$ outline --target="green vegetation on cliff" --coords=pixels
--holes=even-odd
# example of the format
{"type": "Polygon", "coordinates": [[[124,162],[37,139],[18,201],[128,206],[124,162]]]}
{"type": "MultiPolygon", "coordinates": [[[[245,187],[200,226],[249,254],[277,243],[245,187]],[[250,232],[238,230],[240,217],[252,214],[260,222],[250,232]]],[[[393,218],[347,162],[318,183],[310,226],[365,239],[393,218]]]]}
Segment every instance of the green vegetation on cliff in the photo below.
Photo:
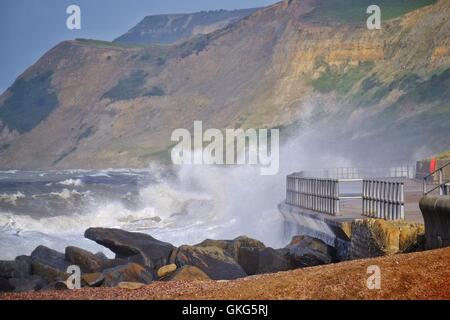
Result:
{"type": "Polygon", "coordinates": [[[388,20],[399,17],[404,14],[428,5],[435,4],[438,0],[379,0],[375,1],[371,0],[346,0],[344,5],[342,0],[318,0],[314,9],[304,17],[309,21],[318,22],[329,22],[352,23],[365,22],[367,19],[366,9],[371,5],[378,5],[381,10],[382,20],[388,20]]]}
{"type": "Polygon", "coordinates": [[[376,74],[372,74],[362,82],[360,91],[354,97],[365,105],[370,106],[378,103],[385,98],[394,90],[398,90],[404,93],[398,100],[396,104],[400,105],[407,103],[416,105],[425,103],[430,104],[437,102],[450,101],[450,93],[447,91],[450,86],[450,68],[438,73],[434,73],[427,79],[422,79],[418,74],[407,74],[386,84],[381,81],[376,74]]]}
{"type": "Polygon", "coordinates": [[[40,73],[29,79],[19,78],[11,88],[11,94],[0,107],[0,121],[7,125],[11,129],[17,130],[20,133],[22,133],[30,131],[49,115],[58,104],[57,96],[51,87],[52,71],[40,73]]]}
{"type": "Polygon", "coordinates": [[[344,95],[348,93],[356,83],[365,77],[369,71],[373,68],[374,64],[371,62],[361,63],[359,66],[349,68],[346,72],[340,72],[337,70],[332,69],[328,69],[325,73],[321,74],[319,78],[312,81],[313,87],[318,91],[322,93],[327,93],[336,90],[337,93],[344,95]]]}
{"type": "Polygon", "coordinates": [[[145,84],[147,75],[144,71],[140,70],[134,72],[129,76],[120,80],[118,84],[103,95],[104,98],[109,98],[114,101],[125,100],[133,99],[142,96],[164,96],[165,94],[164,90],[158,86],[153,86],[148,90],[145,89],[145,84]]]}
{"type": "Polygon", "coordinates": [[[108,98],[115,101],[118,100],[126,100],[134,98],[140,95],[141,89],[145,83],[145,79],[146,75],[143,71],[136,71],[126,78],[120,80],[117,85],[107,92],[105,93],[103,97],[108,98]]]}

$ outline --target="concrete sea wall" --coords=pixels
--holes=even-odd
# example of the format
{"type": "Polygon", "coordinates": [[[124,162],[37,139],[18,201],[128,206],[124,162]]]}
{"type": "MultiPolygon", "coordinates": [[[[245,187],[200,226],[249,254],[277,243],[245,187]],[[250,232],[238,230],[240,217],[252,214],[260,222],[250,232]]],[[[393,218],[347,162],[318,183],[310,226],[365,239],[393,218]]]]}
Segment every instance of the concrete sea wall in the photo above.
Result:
{"type": "Polygon", "coordinates": [[[425,229],[423,224],[413,223],[408,223],[404,221],[390,221],[369,218],[353,219],[334,217],[291,206],[281,202],[279,209],[285,220],[285,232],[286,240],[295,234],[307,235],[321,240],[327,244],[337,249],[339,260],[347,260],[376,257],[400,253],[417,251],[424,249],[425,235],[425,229]]]}

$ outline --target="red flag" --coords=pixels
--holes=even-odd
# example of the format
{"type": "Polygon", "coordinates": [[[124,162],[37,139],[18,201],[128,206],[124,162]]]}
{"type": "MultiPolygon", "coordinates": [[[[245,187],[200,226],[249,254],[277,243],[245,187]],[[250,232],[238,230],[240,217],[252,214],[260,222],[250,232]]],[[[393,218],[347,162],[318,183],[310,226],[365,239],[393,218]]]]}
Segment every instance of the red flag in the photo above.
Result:
{"type": "Polygon", "coordinates": [[[430,173],[432,173],[436,171],[437,165],[437,161],[435,158],[431,160],[430,163],[430,173]]]}

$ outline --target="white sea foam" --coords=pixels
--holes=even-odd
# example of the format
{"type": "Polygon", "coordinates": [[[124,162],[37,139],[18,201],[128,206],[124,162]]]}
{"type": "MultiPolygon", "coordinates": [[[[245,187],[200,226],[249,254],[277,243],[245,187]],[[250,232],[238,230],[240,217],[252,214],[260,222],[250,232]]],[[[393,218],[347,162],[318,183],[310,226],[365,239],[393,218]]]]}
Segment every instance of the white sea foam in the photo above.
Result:
{"type": "Polygon", "coordinates": [[[99,173],[95,173],[88,175],[91,177],[105,177],[109,178],[111,176],[106,172],[97,172],[99,173]]]}
{"type": "Polygon", "coordinates": [[[8,170],[4,171],[0,171],[0,174],[15,174],[19,171],[17,170],[8,170]]]}
{"type": "Polygon", "coordinates": [[[7,203],[12,205],[16,205],[18,199],[24,198],[26,197],[23,193],[19,192],[13,194],[9,194],[3,193],[5,194],[0,194],[0,203],[2,202],[7,203]]]}
{"type": "Polygon", "coordinates": [[[58,183],[58,184],[62,185],[67,186],[81,187],[83,184],[81,180],[79,179],[67,179],[65,180],[58,183]]]}

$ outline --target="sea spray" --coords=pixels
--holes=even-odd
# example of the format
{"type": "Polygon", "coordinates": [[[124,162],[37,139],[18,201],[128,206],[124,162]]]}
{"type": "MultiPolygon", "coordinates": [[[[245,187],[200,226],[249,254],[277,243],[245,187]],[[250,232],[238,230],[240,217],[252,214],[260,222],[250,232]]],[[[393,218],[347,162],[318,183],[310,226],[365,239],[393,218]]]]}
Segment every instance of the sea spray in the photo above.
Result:
{"type": "Polygon", "coordinates": [[[32,201],[24,210],[11,206],[0,205],[0,226],[9,226],[0,232],[1,242],[0,259],[12,258],[20,254],[29,254],[39,243],[62,251],[65,245],[75,245],[91,250],[101,249],[82,237],[88,227],[109,227],[148,233],[157,238],[177,245],[197,243],[207,238],[218,239],[229,239],[244,235],[259,239],[269,246],[280,247],[285,245],[283,237],[283,220],[276,206],[285,198],[285,178],[288,173],[313,167],[346,163],[346,159],[337,157],[330,149],[317,147],[313,136],[304,132],[288,142],[280,150],[280,172],[275,176],[262,176],[257,166],[183,165],[172,170],[155,164],[144,170],[120,169],[96,171],[79,170],[65,171],[8,173],[7,180],[1,180],[4,186],[18,175],[24,184],[13,183],[19,189],[7,194],[12,194],[26,187],[27,200],[32,201]]]}

